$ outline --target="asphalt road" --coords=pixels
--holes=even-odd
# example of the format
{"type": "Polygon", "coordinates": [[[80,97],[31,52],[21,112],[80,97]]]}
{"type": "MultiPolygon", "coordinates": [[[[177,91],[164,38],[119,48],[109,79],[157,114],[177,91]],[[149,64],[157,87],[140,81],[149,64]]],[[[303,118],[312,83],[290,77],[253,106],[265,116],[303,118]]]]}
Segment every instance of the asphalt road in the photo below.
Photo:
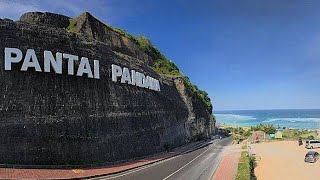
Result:
{"type": "Polygon", "coordinates": [[[229,144],[232,140],[229,136],[228,138],[218,139],[208,141],[201,146],[194,149],[190,151],[166,160],[153,164],[121,173],[113,175],[106,176],[95,178],[93,179],[120,180],[205,180],[212,179],[213,174],[222,158],[222,151],[225,146],[229,144]]]}

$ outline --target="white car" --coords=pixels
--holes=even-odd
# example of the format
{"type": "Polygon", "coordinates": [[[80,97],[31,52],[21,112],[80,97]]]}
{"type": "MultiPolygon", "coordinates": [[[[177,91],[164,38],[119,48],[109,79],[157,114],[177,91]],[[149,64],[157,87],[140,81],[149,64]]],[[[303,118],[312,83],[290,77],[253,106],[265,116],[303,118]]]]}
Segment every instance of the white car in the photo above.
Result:
{"type": "Polygon", "coordinates": [[[306,143],[305,147],[309,149],[318,148],[320,147],[320,141],[318,140],[307,140],[306,143]]]}

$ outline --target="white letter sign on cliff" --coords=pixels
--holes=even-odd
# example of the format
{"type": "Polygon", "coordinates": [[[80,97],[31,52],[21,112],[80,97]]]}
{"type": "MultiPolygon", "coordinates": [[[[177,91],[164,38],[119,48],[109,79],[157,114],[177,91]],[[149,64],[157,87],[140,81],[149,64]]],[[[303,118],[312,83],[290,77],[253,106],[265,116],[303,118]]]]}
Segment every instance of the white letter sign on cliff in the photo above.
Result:
{"type": "Polygon", "coordinates": [[[98,60],[94,60],[94,78],[96,79],[100,79],[100,75],[99,62],[98,60]]]}
{"type": "MultiPolygon", "coordinates": [[[[24,59],[22,51],[17,48],[5,48],[5,52],[4,69],[6,71],[12,71],[12,64],[16,64],[20,63],[23,59],[23,62],[20,71],[27,71],[34,68],[34,70],[38,72],[42,72],[36,53],[33,49],[27,49],[24,59]]],[[[63,68],[63,59],[67,60],[67,71],[68,75],[75,75],[75,61],[79,60],[78,56],[65,53],[56,52],[55,58],[51,51],[45,50],[43,54],[44,60],[43,58],[44,72],[51,73],[51,67],[56,74],[62,74],[63,68]]],[[[82,76],[87,73],[88,78],[100,79],[100,74],[99,63],[98,59],[93,61],[93,72],[91,68],[90,61],[85,57],[81,57],[80,63],[76,72],[76,76],[82,76]]]]}
{"type": "Polygon", "coordinates": [[[22,59],[22,53],[19,49],[15,48],[5,48],[5,70],[10,71],[11,69],[11,64],[14,63],[19,63],[22,59]]]}
{"type": "Polygon", "coordinates": [[[50,69],[51,65],[56,74],[62,74],[62,53],[56,53],[56,60],[53,56],[51,52],[52,51],[44,51],[44,72],[50,72],[50,69]]]}
{"type": "MultiPolygon", "coordinates": [[[[5,48],[4,71],[12,71],[12,64],[20,64],[22,61],[22,65],[19,71],[28,71],[29,69],[34,70],[37,72],[42,72],[50,73],[51,69],[57,74],[62,74],[64,69],[67,69],[67,74],[69,75],[84,76],[85,73],[88,78],[100,79],[100,75],[99,60],[90,61],[94,63],[92,65],[87,57],[82,57],[79,60],[79,56],[74,55],[70,54],[57,52],[54,55],[51,51],[45,50],[43,53],[43,72],[39,63],[36,53],[33,49],[28,49],[23,59],[23,53],[20,49],[16,48],[5,48]],[[64,64],[67,64],[67,67],[63,68],[64,64]],[[63,64],[64,60],[68,62],[63,64]],[[75,62],[80,60],[80,62],[78,63],[75,62]],[[76,67],[74,66],[80,64],[76,67]]],[[[134,70],[131,70],[126,67],[121,68],[120,66],[113,64],[111,65],[112,79],[113,82],[119,82],[123,84],[127,84],[156,91],[160,91],[160,82],[156,79],[145,74],[134,70]]]]}
{"type": "Polygon", "coordinates": [[[82,76],[85,72],[88,76],[88,78],[93,78],[93,76],[89,62],[88,58],[82,57],[80,63],[77,74],[77,76],[82,76]]]}
{"type": "Polygon", "coordinates": [[[28,49],[25,56],[21,69],[21,71],[27,71],[29,67],[34,68],[38,72],[42,72],[42,71],[37,58],[34,50],[32,49],[28,49]]]}
{"type": "Polygon", "coordinates": [[[68,74],[70,75],[74,75],[74,61],[77,61],[78,60],[78,56],[68,54],[64,53],[63,56],[63,58],[68,59],[68,74]]]}
{"type": "Polygon", "coordinates": [[[116,65],[112,64],[111,66],[112,70],[112,81],[117,82],[117,78],[121,76],[122,75],[122,71],[121,67],[120,67],[116,65]]]}
{"type": "Polygon", "coordinates": [[[112,75],[112,81],[114,82],[118,82],[118,80],[121,76],[120,82],[123,83],[124,83],[137,86],[139,87],[148,89],[156,91],[160,91],[160,85],[159,80],[153,78],[149,76],[145,76],[145,74],[138,72],[134,71],[136,70],[131,70],[131,76],[130,74],[130,70],[126,67],[123,68],[123,69],[119,66],[113,64],[111,65],[112,75]]]}

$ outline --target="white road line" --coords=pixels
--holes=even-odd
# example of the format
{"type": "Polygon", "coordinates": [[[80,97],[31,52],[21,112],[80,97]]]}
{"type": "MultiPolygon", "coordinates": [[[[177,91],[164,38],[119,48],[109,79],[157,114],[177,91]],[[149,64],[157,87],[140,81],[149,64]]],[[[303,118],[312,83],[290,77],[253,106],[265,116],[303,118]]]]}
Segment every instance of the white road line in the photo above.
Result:
{"type": "Polygon", "coordinates": [[[105,179],[107,180],[108,179],[113,179],[128,175],[129,174],[140,171],[141,170],[146,169],[150,167],[154,166],[167,161],[175,158],[179,156],[181,155],[179,155],[162,161],[160,161],[156,163],[142,167],[135,170],[129,171],[129,172],[118,175],[117,175],[110,177],[99,177],[105,179]]]}
{"type": "Polygon", "coordinates": [[[224,156],[226,149],[227,146],[224,146],[222,150],[217,158],[219,161],[216,165],[213,172],[210,177],[210,180],[213,178],[217,170],[217,169],[219,166],[224,156]]]}
{"type": "MultiPolygon", "coordinates": [[[[105,179],[103,180],[113,179],[121,177],[137,172],[154,166],[165,162],[176,158],[184,154],[184,153],[181,154],[177,156],[174,156],[170,158],[157,162],[153,164],[147,165],[143,167],[133,170],[129,171],[125,173],[113,176],[111,174],[111,177],[97,177],[92,179],[105,179]]],[[[164,179],[163,180],[167,179],[168,178],[185,167],[196,159],[202,155],[210,149],[213,147],[209,147],[209,148],[195,158],[187,164],[185,165],[181,168],[164,179]]],[[[217,144],[218,144],[223,141],[218,141],[217,144]]]]}
{"type": "Polygon", "coordinates": [[[217,157],[219,161],[214,168],[214,170],[210,176],[210,180],[212,179],[215,173],[221,162],[222,158],[223,157],[221,157],[223,152],[221,152],[218,157],[217,157]]]}
{"type": "Polygon", "coordinates": [[[180,156],[184,154],[184,153],[181,154],[177,156],[174,156],[170,158],[154,163],[149,165],[143,166],[145,167],[138,168],[134,170],[131,170],[125,173],[117,175],[110,177],[97,177],[97,179],[102,178],[107,180],[108,179],[113,179],[128,175],[129,174],[131,174],[142,170],[145,169],[149,168],[154,166],[165,162],[171,160],[180,156]]]}
{"type": "Polygon", "coordinates": [[[184,166],[180,168],[176,171],[171,174],[162,180],[165,180],[169,178],[184,168],[194,161],[205,153],[213,147],[210,147],[203,152],[188,163],[184,165],[184,166]]]}

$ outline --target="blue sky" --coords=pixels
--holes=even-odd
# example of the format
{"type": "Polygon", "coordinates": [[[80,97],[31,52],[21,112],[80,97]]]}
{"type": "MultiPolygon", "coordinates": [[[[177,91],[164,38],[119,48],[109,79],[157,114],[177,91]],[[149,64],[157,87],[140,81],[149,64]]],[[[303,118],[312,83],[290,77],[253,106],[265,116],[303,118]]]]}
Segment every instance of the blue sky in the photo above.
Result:
{"type": "Polygon", "coordinates": [[[64,14],[72,17],[80,14],[84,11],[88,11],[104,22],[124,29],[135,35],[142,34],[150,38],[155,45],[170,59],[178,65],[182,72],[190,78],[192,82],[202,89],[208,92],[216,110],[261,109],[320,108],[320,1],[316,0],[232,0],[203,0],[199,1],[183,0],[163,0],[159,1],[147,0],[105,0],[77,1],[69,0],[53,1],[49,0],[17,1],[2,1],[0,3],[0,18],[6,17],[17,20],[22,13],[29,11],[47,11],[64,14]]]}

